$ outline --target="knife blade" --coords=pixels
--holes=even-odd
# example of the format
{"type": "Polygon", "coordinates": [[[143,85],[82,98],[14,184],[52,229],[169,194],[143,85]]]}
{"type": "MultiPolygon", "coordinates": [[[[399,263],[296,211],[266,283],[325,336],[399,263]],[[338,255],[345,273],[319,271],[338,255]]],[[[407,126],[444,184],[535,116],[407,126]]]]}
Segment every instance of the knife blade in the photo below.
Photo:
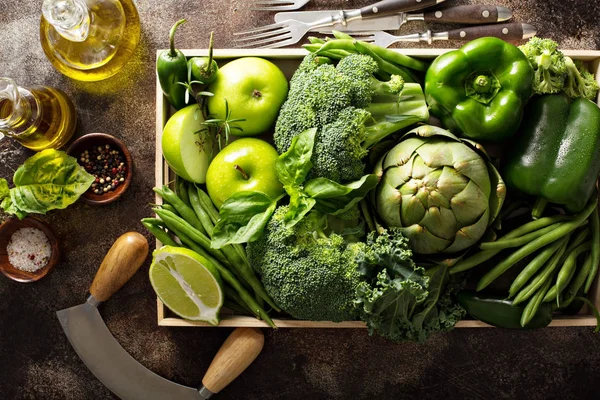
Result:
{"type": "MultiPolygon", "coordinates": [[[[338,24],[332,27],[323,28],[319,30],[326,33],[332,30],[351,31],[394,30],[398,29],[407,22],[419,20],[420,21],[453,23],[474,24],[486,24],[500,22],[508,20],[512,17],[512,11],[505,7],[490,5],[465,5],[453,7],[422,13],[399,13],[376,18],[348,21],[346,25],[338,24]]],[[[311,11],[281,12],[275,14],[275,22],[278,23],[290,19],[308,23],[339,14],[341,10],[327,10],[323,11],[311,11]]]]}

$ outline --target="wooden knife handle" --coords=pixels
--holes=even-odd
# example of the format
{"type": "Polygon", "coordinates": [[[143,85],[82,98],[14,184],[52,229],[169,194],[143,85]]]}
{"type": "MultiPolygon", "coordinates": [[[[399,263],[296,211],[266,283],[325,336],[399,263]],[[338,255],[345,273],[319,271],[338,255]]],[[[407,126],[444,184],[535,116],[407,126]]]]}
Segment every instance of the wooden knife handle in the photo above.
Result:
{"type": "Polygon", "coordinates": [[[254,328],[236,328],[223,344],[212,361],[202,381],[203,386],[213,393],[218,393],[242,373],[256,358],[260,353],[264,345],[264,335],[261,330],[254,328]]]}
{"type": "Polygon", "coordinates": [[[149,246],[145,237],[139,233],[135,232],[128,232],[119,237],[114,243],[104,258],[89,290],[91,295],[97,300],[101,302],[106,301],[130,279],[143,263],[147,256],[149,251],[149,246]]]}
{"type": "Polygon", "coordinates": [[[426,8],[440,3],[445,0],[383,0],[360,9],[361,16],[364,18],[369,18],[378,17],[400,12],[412,11],[426,8]]]}
{"type": "Polygon", "coordinates": [[[502,7],[498,7],[494,5],[464,5],[423,13],[424,21],[435,22],[462,23],[463,24],[490,24],[508,20],[512,17],[512,13],[509,9],[502,7]],[[499,16],[499,9],[501,11],[499,16]]]}
{"type": "Polygon", "coordinates": [[[531,25],[519,23],[508,23],[506,24],[499,24],[485,25],[469,27],[448,31],[448,38],[451,40],[470,40],[483,37],[496,37],[505,40],[521,40],[534,35],[530,32],[533,28],[531,25]]]}

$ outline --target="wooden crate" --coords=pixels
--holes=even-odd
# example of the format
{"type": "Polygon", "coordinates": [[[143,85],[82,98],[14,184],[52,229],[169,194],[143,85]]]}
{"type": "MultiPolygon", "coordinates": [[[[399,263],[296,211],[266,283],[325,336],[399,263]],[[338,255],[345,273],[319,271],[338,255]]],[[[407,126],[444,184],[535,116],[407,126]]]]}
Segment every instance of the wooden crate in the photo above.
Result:
{"type": "MultiPolygon", "coordinates": [[[[220,63],[236,58],[246,56],[254,56],[266,58],[277,64],[289,79],[293,74],[299,62],[307,53],[302,49],[225,49],[214,51],[214,57],[220,63]]],[[[156,88],[156,187],[174,181],[175,175],[169,168],[162,156],[161,139],[163,127],[173,111],[164,96],[157,79],[156,88]]],[[[365,328],[365,324],[359,321],[349,321],[337,323],[325,321],[306,321],[290,319],[274,319],[275,324],[280,328],[365,328]]],[[[165,326],[194,327],[211,327],[208,323],[184,320],[169,311],[161,301],[157,299],[158,319],[158,325],[165,326]]],[[[221,322],[219,327],[269,327],[266,323],[253,317],[236,315],[227,309],[223,309],[221,313],[221,322]]],[[[560,316],[554,319],[549,326],[596,326],[596,319],[590,312],[589,308],[585,306],[581,313],[575,316],[560,316]]],[[[565,54],[573,58],[585,61],[600,83],[600,50],[566,50],[565,54]]],[[[451,49],[397,49],[404,54],[427,59],[432,59],[451,49]]],[[[489,325],[477,320],[462,320],[455,326],[459,328],[491,327],[489,325]]],[[[600,309],[600,290],[597,280],[591,289],[589,298],[600,309]]],[[[208,56],[207,50],[182,50],[187,57],[200,56],[208,56]]],[[[162,199],[157,195],[156,203],[161,205],[162,199]]],[[[158,49],[157,56],[163,51],[158,49]]],[[[157,247],[162,245],[157,240],[157,247]]]]}

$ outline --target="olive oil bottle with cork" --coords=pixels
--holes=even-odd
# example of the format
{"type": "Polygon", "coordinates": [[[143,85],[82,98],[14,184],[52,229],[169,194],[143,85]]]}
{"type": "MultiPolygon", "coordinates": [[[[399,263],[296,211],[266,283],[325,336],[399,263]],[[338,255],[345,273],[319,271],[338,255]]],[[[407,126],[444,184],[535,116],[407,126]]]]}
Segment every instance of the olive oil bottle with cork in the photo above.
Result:
{"type": "Polygon", "coordinates": [[[132,56],[138,44],[141,30],[139,16],[133,0],[43,0],[40,29],[41,43],[46,56],[58,71],[71,78],[83,81],[98,81],[114,75],[125,65],[132,56]]]}

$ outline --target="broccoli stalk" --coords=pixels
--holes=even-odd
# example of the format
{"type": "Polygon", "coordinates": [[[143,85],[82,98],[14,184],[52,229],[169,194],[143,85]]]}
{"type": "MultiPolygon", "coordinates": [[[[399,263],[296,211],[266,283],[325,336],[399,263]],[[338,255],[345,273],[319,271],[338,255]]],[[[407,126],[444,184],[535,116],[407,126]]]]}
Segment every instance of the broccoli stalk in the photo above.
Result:
{"type": "MultiPolygon", "coordinates": [[[[416,83],[404,83],[401,77],[396,76],[392,76],[392,80],[397,79],[402,80],[403,86],[399,92],[400,96],[391,101],[385,102],[372,102],[364,109],[371,114],[372,120],[376,123],[367,126],[365,130],[365,139],[362,144],[363,148],[368,149],[389,135],[416,123],[429,119],[429,113],[428,109],[421,86],[416,83]]],[[[373,100],[378,100],[376,96],[373,100]]]]}
{"type": "Polygon", "coordinates": [[[582,97],[593,101],[596,97],[599,89],[599,85],[592,74],[587,70],[582,62],[578,60],[574,62],[570,57],[565,57],[565,61],[567,73],[567,77],[564,88],[564,91],[569,97],[574,98],[582,97]]]}

